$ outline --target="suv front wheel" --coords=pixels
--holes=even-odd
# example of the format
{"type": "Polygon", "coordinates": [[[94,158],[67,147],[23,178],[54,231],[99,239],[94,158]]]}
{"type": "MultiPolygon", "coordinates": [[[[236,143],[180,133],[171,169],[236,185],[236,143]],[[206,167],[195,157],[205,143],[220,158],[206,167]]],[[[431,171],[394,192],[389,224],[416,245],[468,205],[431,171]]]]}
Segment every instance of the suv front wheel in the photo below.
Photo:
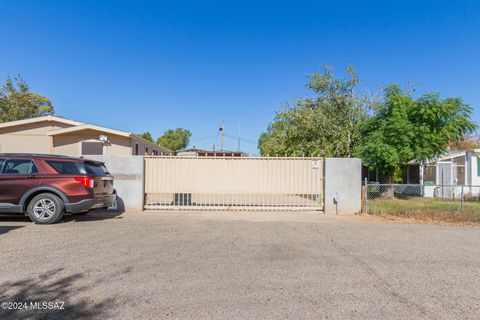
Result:
{"type": "Polygon", "coordinates": [[[30,219],[37,224],[50,224],[54,223],[58,221],[63,217],[64,211],[64,204],[62,200],[54,194],[48,193],[43,193],[34,197],[30,202],[27,208],[27,212],[30,219]]]}

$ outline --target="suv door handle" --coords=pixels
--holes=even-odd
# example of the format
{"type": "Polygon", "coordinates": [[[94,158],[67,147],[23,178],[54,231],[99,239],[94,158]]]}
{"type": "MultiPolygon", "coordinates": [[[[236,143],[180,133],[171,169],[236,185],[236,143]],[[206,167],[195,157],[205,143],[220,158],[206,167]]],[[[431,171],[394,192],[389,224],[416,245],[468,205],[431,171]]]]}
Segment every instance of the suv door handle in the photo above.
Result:
{"type": "Polygon", "coordinates": [[[29,179],[36,179],[39,177],[35,175],[30,175],[26,178],[29,179]]]}

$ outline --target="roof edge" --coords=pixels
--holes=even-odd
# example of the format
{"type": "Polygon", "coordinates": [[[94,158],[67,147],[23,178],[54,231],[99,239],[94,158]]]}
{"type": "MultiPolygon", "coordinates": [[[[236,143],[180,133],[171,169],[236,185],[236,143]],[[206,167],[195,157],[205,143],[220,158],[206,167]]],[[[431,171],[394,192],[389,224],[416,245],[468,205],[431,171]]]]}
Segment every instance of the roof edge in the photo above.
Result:
{"type": "Polygon", "coordinates": [[[49,136],[53,136],[63,134],[90,129],[91,130],[108,133],[125,137],[130,137],[131,133],[113,129],[108,128],[90,124],[83,124],[81,125],[74,126],[72,127],[59,129],[47,132],[48,137],[49,136]]]}
{"type": "Polygon", "coordinates": [[[54,121],[62,123],[69,124],[73,126],[83,125],[84,123],[55,116],[49,115],[47,116],[43,116],[25,119],[12,121],[1,123],[0,124],[0,128],[5,128],[17,126],[27,124],[45,121],[54,121]]]}

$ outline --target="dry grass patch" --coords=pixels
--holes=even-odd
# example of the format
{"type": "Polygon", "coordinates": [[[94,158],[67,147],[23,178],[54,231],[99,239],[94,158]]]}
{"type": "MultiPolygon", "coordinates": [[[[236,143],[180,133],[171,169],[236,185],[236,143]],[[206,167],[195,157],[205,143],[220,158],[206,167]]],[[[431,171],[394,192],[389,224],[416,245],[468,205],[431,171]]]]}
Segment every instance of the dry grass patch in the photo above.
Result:
{"type": "Polygon", "coordinates": [[[423,198],[419,197],[406,200],[394,199],[378,199],[370,200],[368,204],[369,214],[390,218],[391,217],[405,219],[412,219],[430,222],[440,222],[467,224],[480,224],[480,202],[465,202],[463,213],[461,209],[461,203],[458,199],[457,201],[432,198],[423,198]]]}

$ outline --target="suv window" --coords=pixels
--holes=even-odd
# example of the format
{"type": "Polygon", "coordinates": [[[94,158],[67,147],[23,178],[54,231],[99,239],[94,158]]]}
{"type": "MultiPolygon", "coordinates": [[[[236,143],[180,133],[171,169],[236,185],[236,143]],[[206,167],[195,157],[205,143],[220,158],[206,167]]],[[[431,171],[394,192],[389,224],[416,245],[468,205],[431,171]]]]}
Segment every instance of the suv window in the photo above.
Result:
{"type": "Polygon", "coordinates": [[[104,175],[109,174],[109,173],[106,167],[101,163],[89,162],[85,162],[85,166],[88,174],[97,175],[104,175]]]}
{"type": "Polygon", "coordinates": [[[0,159],[0,172],[1,174],[3,164],[5,161],[5,159],[0,159]]]}
{"type": "Polygon", "coordinates": [[[26,159],[9,159],[4,162],[3,168],[1,173],[4,174],[27,174],[38,173],[38,170],[36,166],[32,160],[26,159]]]}
{"type": "Polygon", "coordinates": [[[46,160],[47,164],[51,166],[57,173],[62,174],[86,174],[86,170],[84,164],[81,162],[64,161],[50,160],[46,160]]]}

